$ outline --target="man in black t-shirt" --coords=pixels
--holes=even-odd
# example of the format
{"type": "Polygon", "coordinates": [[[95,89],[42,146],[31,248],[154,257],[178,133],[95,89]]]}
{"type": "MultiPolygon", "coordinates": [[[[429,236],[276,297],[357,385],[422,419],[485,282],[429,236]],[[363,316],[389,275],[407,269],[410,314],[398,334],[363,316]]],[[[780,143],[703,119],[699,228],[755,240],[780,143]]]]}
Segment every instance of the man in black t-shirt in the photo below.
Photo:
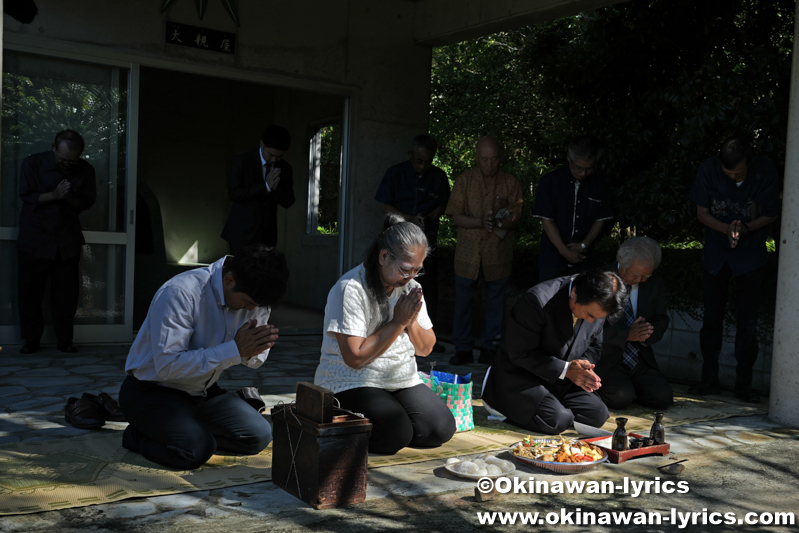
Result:
{"type": "MultiPolygon", "coordinates": [[[[425,233],[428,240],[430,253],[424,263],[424,276],[418,278],[423,290],[429,316],[435,325],[437,321],[437,237],[440,216],[444,213],[450,194],[449,182],[445,172],[432,164],[437,150],[437,142],[431,135],[421,134],[413,139],[409,153],[409,160],[391,167],[387,170],[375,195],[375,200],[380,203],[384,212],[400,214],[408,221],[417,224],[425,233]]],[[[433,351],[444,352],[444,348],[437,344],[433,351]]]]}
{"type": "Polygon", "coordinates": [[[752,370],[758,354],[757,323],[762,270],[767,258],[766,242],[770,224],[780,213],[780,204],[776,168],[771,160],[764,157],[752,156],[748,139],[738,136],[725,139],[718,156],[707,159],[700,167],[696,181],[690,192],[690,200],[697,205],[697,219],[706,226],[703,256],[704,290],[704,312],[703,325],[700,331],[700,344],[703,360],[701,383],[688,391],[701,395],[719,392],[719,358],[722,345],[723,323],[730,280],[735,277],[737,293],[737,310],[735,356],[737,362],[735,395],[746,402],[755,403],[760,402],[760,394],[752,388],[752,370]]]}
{"type": "Polygon", "coordinates": [[[606,220],[612,219],[610,198],[602,178],[595,171],[600,152],[595,140],[587,136],[578,136],[571,141],[567,154],[568,164],[543,176],[539,185],[533,210],[533,216],[542,220],[543,232],[539,255],[539,278],[541,282],[563,275],[576,273],[597,265],[592,259],[590,251],[606,220]]]}

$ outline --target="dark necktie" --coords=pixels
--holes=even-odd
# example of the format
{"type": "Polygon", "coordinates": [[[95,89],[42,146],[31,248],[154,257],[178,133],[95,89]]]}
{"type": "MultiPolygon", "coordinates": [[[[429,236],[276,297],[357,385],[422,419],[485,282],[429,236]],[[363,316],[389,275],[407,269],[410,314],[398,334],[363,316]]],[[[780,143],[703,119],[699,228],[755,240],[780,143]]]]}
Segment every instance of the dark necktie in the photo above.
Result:
{"type": "MultiPolygon", "coordinates": [[[[635,343],[628,341],[623,354],[623,363],[632,370],[635,367],[638,361],[638,349],[635,343]]],[[[626,322],[629,328],[635,320],[635,317],[633,312],[631,288],[628,285],[628,291],[630,295],[625,312],[626,322]]]]}

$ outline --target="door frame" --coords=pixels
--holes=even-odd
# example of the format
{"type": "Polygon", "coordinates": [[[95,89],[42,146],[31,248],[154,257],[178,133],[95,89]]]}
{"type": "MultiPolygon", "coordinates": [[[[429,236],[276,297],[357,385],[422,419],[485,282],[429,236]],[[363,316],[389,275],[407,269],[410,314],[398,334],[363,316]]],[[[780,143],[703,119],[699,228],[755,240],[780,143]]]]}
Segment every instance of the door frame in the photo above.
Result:
{"type": "MultiPolygon", "coordinates": [[[[129,69],[126,196],[127,232],[83,232],[87,243],[125,244],[125,303],[123,324],[75,326],[75,341],[82,344],[99,343],[131,342],[133,338],[133,293],[134,287],[136,196],[138,149],[139,96],[140,67],[150,67],[181,72],[339,96],[344,99],[342,122],[342,156],[339,219],[342,226],[340,231],[338,271],[340,276],[346,268],[345,229],[345,215],[350,202],[346,195],[351,165],[352,109],[357,90],[350,86],[240,70],[232,68],[122,53],[40,37],[3,32],[2,49],[49,57],[120,67],[129,69]]],[[[7,344],[19,344],[19,326],[0,326],[0,342],[7,344]]],[[[18,228],[0,227],[0,240],[17,240],[18,228]]],[[[44,342],[48,341],[49,328],[46,328],[44,342]]]]}

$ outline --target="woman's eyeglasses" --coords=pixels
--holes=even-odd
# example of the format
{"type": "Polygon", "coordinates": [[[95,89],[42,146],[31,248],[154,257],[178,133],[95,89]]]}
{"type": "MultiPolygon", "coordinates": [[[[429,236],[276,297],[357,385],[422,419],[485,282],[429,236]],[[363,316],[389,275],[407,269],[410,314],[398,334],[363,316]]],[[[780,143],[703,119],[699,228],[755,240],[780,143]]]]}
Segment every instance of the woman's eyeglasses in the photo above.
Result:
{"type": "Polygon", "coordinates": [[[417,278],[424,275],[424,268],[420,267],[417,269],[404,269],[400,266],[396,257],[394,259],[394,263],[402,277],[405,279],[412,278],[417,278]]]}

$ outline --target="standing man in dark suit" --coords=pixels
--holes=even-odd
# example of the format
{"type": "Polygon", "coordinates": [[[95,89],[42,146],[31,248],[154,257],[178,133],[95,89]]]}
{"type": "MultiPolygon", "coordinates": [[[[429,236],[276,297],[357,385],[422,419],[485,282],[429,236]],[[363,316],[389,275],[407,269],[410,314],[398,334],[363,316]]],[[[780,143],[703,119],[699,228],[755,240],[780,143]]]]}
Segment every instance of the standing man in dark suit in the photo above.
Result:
{"type": "Polygon", "coordinates": [[[603,383],[593,370],[601,352],[603,326],[607,318],[612,321],[623,314],[628,296],[626,287],[617,274],[596,269],[570,277],[563,277],[541,283],[528,290],[514,306],[506,320],[500,348],[486,377],[482,397],[487,410],[499,418],[506,418],[514,424],[534,432],[557,435],[567,429],[576,421],[596,427],[603,425],[609,416],[607,408],[596,392],[603,383]]]}
{"type": "Polygon", "coordinates": [[[659,243],[648,237],[633,237],[623,243],[617,251],[617,264],[609,266],[608,270],[616,273],[629,288],[630,296],[625,312],[625,318],[614,324],[605,322],[603,334],[602,356],[595,370],[603,385],[598,394],[610,409],[624,409],[634,402],[660,410],[667,408],[673,403],[673,391],[664,374],[659,370],[652,345],[660,340],[666,331],[670,321],[667,312],[666,291],[662,277],[654,272],[660,264],[662,255],[659,243]]]}
{"type": "Polygon", "coordinates": [[[20,218],[18,244],[18,301],[21,335],[25,342],[19,353],[32,354],[39,350],[44,324],[41,308],[47,279],[50,278],[52,317],[59,350],[66,353],[78,352],[72,341],[74,320],[79,296],[79,261],[82,247],[85,243],[78,215],[92,206],[96,198],[95,169],[80,157],[84,149],[84,139],[74,130],[63,130],[56,135],[51,151],[34,154],[23,160],[19,195],[23,202],[20,218]]]}
{"type": "Polygon", "coordinates": [[[289,132],[281,126],[269,125],[264,130],[259,149],[246,152],[235,158],[228,180],[228,196],[234,202],[221,236],[229,243],[232,255],[245,246],[252,244],[263,244],[273,248],[277,242],[277,205],[287,208],[292,206],[295,200],[293,189],[292,168],[283,158],[290,145],[291,139],[289,132]]]}

